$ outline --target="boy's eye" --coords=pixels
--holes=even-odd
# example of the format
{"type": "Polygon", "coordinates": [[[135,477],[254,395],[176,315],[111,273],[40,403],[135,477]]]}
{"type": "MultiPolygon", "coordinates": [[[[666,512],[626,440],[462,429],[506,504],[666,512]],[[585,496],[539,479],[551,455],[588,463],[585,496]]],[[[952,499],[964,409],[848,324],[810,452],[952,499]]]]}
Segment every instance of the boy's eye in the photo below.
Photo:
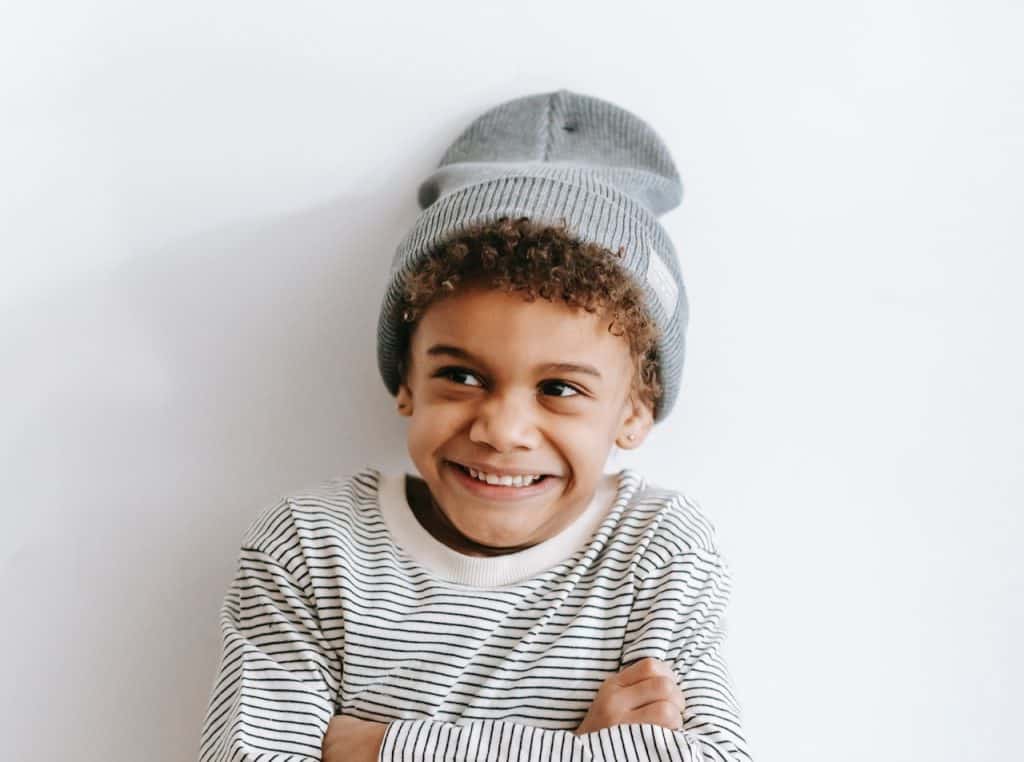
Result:
{"type": "Polygon", "coordinates": [[[581,393],[574,387],[567,383],[559,381],[550,381],[542,384],[540,388],[546,392],[551,391],[551,396],[563,397],[567,397],[579,395],[581,393]]]}
{"type": "Polygon", "coordinates": [[[446,367],[439,370],[435,375],[439,377],[447,378],[461,385],[474,386],[481,386],[483,385],[474,373],[464,368],[452,367],[446,367]],[[466,384],[462,379],[465,378],[472,379],[472,382],[466,384]]]}

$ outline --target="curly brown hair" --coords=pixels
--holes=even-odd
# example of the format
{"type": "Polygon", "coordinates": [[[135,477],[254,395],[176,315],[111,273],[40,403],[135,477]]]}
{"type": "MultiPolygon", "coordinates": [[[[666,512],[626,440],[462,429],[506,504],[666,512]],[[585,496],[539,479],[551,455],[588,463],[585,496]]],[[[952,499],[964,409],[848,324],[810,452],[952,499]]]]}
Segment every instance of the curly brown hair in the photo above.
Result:
{"type": "Polygon", "coordinates": [[[430,305],[455,291],[458,284],[480,283],[509,292],[520,292],[528,302],[540,297],[552,301],[561,300],[567,305],[612,318],[608,329],[613,335],[626,337],[634,364],[633,392],[653,411],[661,392],[657,369],[658,356],[656,344],[659,330],[645,307],[643,292],[625,269],[616,260],[623,256],[623,251],[613,252],[595,243],[581,241],[569,231],[564,220],[554,224],[536,222],[527,217],[502,217],[494,222],[480,223],[464,229],[422,260],[406,280],[401,314],[408,327],[399,368],[400,377],[404,378],[408,365],[409,337],[416,323],[430,305]]]}

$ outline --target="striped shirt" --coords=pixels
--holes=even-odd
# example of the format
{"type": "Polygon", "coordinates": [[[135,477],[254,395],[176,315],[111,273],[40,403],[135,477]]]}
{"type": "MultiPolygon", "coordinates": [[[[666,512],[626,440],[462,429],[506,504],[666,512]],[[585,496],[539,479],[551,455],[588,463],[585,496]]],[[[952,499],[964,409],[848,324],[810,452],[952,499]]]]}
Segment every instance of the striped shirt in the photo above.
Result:
{"type": "Polygon", "coordinates": [[[237,568],[221,609],[222,652],[203,727],[199,760],[319,760],[327,726],[334,714],[387,723],[380,760],[448,760],[466,762],[593,760],[750,760],[740,723],[740,711],[721,652],[731,580],[728,568],[716,545],[714,528],[694,501],[675,491],[655,487],[630,468],[606,475],[586,512],[558,535],[521,552],[497,557],[467,557],[442,544],[419,524],[405,499],[405,475],[386,475],[371,467],[281,500],[259,513],[245,533],[237,568]],[[644,656],[670,663],[685,699],[682,730],[674,731],[651,724],[623,724],[580,736],[574,735],[604,680],[644,656]]]}

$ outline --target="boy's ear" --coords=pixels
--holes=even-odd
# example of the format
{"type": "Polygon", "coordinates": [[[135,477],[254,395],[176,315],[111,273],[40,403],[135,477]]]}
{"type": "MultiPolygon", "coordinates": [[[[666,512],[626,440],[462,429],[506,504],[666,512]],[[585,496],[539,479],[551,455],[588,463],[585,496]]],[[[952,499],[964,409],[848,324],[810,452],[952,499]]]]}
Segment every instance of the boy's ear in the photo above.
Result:
{"type": "Polygon", "coordinates": [[[412,394],[407,382],[409,369],[408,356],[408,348],[405,353],[399,359],[397,365],[397,370],[400,381],[396,398],[396,404],[399,415],[406,416],[412,416],[413,408],[412,394]]]}
{"type": "Polygon", "coordinates": [[[397,408],[399,415],[406,416],[411,416],[413,409],[412,394],[408,387],[405,383],[400,383],[396,398],[397,408]]]}
{"type": "Polygon", "coordinates": [[[615,442],[620,449],[633,449],[639,446],[645,439],[653,425],[653,413],[648,405],[638,399],[635,394],[631,393],[625,407],[625,413],[619,427],[615,442]]]}

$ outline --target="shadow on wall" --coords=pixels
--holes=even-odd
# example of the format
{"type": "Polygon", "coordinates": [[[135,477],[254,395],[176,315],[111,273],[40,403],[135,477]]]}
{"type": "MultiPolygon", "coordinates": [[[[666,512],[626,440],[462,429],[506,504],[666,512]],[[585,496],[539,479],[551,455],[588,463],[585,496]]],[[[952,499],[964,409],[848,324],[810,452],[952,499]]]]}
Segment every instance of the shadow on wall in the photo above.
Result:
{"type": "Polygon", "coordinates": [[[4,463],[12,477],[10,487],[30,503],[3,518],[4,593],[11,621],[29,623],[15,638],[31,646],[11,677],[14,685],[51,681],[54,703],[47,711],[68,710],[81,718],[60,744],[90,751],[90,756],[115,758],[127,743],[161,751],[154,760],[194,755],[219,645],[217,610],[235,565],[238,545],[247,522],[277,497],[371,464],[391,470],[405,466],[404,427],[376,370],[376,319],[393,251],[416,217],[416,206],[396,204],[395,182],[383,182],[365,195],[346,197],[269,222],[234,224],[137,254],[121,268],[7,311],[9,352],[22,366],[9,397],[16,402],[4,463]],[[39,628],[39,589],[49,598],[74,602],[39,628]],[[74,731],[92,726],[88,739],[74,731]]]}

